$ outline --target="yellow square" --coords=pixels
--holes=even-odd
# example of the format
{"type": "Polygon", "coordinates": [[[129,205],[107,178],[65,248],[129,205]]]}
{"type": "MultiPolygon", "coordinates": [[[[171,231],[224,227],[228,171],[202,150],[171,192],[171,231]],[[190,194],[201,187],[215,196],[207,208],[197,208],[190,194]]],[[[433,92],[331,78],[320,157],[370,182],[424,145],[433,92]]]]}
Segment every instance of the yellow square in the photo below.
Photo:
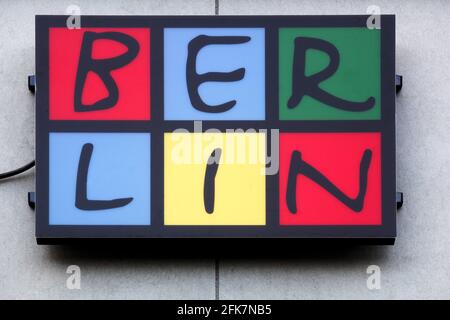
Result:
{"type": "MultiPolygon", "coordinates": [[[[174,133],[166,133],[164,139],[164,225],[266,225],[266,185],[265,172],[266,150],[266,133],[247,132],[219,133],[197,133],[178,132],[174,133]],[[213,207],[207,205],[205,201],[205,180],[213,181],[214,195],[213,207]],[[218,161],[214,177],[205,178],[209,159],[211,161],[211,155],[218,161]]],[[[207,188],[211,196],[211,188],[207,188]]]]}

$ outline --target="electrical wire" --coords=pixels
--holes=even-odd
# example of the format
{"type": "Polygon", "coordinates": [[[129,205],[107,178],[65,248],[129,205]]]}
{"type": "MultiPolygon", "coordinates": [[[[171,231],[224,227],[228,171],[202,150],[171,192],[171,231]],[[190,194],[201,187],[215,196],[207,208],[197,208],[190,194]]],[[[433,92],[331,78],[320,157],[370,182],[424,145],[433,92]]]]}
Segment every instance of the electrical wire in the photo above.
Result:
{"type": "Polygon", "coordinates": [[[21,167],[14,170],[8,172],[0,173],[0,180],[5,179],[10,177],[15,176],[24,172],[34,167],[35,165],[35,160],[34,160],[29,163],[21,167]]]}
{"type": "MultiPolygon", "coordinates": [[[[14,170],[2,173],[0,173],[0,180],[7,179],[7,178],[15,176],[24,172],[34,167],[35,165],[35,160],[34,160],[29,163],[21,167],[14,170]]],[[[35,93],[36,79],[35,75],[32,75],[28,76],[28,88],[33,95],[35,93]]]]}

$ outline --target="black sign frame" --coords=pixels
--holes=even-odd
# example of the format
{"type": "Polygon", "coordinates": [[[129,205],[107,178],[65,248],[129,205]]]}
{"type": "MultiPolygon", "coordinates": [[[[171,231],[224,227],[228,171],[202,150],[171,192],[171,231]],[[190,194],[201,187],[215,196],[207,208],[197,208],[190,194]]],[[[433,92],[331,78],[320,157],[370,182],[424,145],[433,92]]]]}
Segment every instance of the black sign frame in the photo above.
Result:
{"type": "MultiPolygon", "coordinates": [[[[37,241],[42,244],[100,240],[133,240],[179,239],[178,244],[189,238],[208,238],[208,242],[221,240],[226,245],[228,238],[260,240],[277,238],[296,239],[360,240],[372,243],[393,243],[396,235],[395,100],[395,15],[381,15],[381,119],[357,121],[327,121],[326,128],[317,121],[285,121],[282,125],[278,119],[277,108],[271,107],[278,105],[278,86],[270,86],[269,82],[278,83],[278,61],[278,27],[365,27],[368,16],[364,15],[347,16],[82,16],[82,27],[147,27],[152,29],[151,42],[151,91],[152,117],[150,121],[49,121],[49,27],[65,27],[67,16],[36,16],[36,235],[37,241]],[[151,199],[152,221],[151,226],[69,226],[49,224],[49,132],[152,132],[152,139],[162,139],[163,132],[169,132],[181,127],[193,131],[193,121],[173,121],[163,124],[163,29],[169,27],[265,27],[266,55],[265,61],[266,73],[266,121],[239,121],[239,128],[249,128],[262,129],[279,128],[281,132],[381,132],[382,190],[382,225],[375,226],[280,226],[276,216],[266,216],[267,226],[163,226],[163,176],[163,164],[163,144],[151,143],[152,163],[151,199]]],[[[276,196],[266,198],[266,211],[278,211],[278,174],[266,177],[266,192],[276,196]]],[[[229,121],[203,121],[203,129],[214,128],[224,130],[230,127],[229,121]]]]}

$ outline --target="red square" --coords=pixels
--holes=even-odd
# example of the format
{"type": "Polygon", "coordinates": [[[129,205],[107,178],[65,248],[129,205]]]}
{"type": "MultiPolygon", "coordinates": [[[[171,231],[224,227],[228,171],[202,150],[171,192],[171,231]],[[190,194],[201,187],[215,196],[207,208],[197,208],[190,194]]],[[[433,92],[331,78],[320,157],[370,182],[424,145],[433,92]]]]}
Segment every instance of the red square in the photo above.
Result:
{"type": "Polygon", "coordinates": [[[381,182],[380,133],[281,133],[280,138],[280,172],[279,176],[280,188],[280,225],[380,225],[382,221],[381,200],[381,182]],[[316,170],[344,194],[352,199],[356,198],[360,189],[360,171],[366,172],[367,186],[360,209],[347,205],[328,190],[303,173],[311,172],[310,166],[316,170]],[[295,151],[298,151],[296,159],[301,159],[303,170],[290,181],[296,182],[296,190],[291,188],[291,194],[295,192],[295,200],[292,196],[289,206],[287,199],[288,179],[292,156],[295,151]],[[365,165],[366,163],[367,170],[362,169],[365,165]],[[292,207],[293,199],[296,207],[292,207]],[[309,167],[306,171],[304,167],[309,167]]]}
{"type": "MultiPolygon", "coordinates": [[[[150,28],[84,28],[78,29],[56,28],[49,28],[49,114],[50,120],[150,120],[150,28]],[[81,100],[83,105],[87,105],[83,112],[75,111],[75,84],[83,39],[86,32],[92,32],[99,35],[106,32],[115,32],[124,34],[134,39],[138,46],[137,54],[126,64],[118,68],[111,70],[110,74],[117,86],[118,98],[106,109],[89,111],[90,106],[108,96],[108,91],[104,82],[95,72],[91,71],[87,73],[82,91],[81,100]]],[[[128,51],[127,46],[120,42],[110,39],[97,39],[92,42],[91,58],[95,60],[110,59],[121,55],[128,51]]]]}

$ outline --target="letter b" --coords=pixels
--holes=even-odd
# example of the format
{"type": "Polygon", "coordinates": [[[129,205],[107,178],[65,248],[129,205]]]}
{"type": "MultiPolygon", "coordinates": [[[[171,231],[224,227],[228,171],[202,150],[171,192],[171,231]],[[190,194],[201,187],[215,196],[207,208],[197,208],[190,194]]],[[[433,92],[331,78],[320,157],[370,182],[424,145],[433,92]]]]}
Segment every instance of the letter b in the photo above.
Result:
{"type": "Polygon", "coordinates": [[[97,33],[87,31],[84,35],[82,43],[76,79],[75,87],[74,108],[76,112],[82,112],[108,109],[114,107],[119,99],[119,90],[115,81],[111,75],[111,71],[122,67],[128,64],[135,59],[139,51],[139,44],[135,39],[128,35],[118,32],[109,32],[97,33]],[[84,105],[82,101],[82,96],[87,76],[90,71],[96,73],[102,80],[108,92],[108,96],[98,101],[91,105],[84,105]],[[123,44],[128,50],[124,53],[115,57],[107,59],[92,59],[92,53],[93,45],[95,41],[101,39],[112,40],[123,44]]]}

